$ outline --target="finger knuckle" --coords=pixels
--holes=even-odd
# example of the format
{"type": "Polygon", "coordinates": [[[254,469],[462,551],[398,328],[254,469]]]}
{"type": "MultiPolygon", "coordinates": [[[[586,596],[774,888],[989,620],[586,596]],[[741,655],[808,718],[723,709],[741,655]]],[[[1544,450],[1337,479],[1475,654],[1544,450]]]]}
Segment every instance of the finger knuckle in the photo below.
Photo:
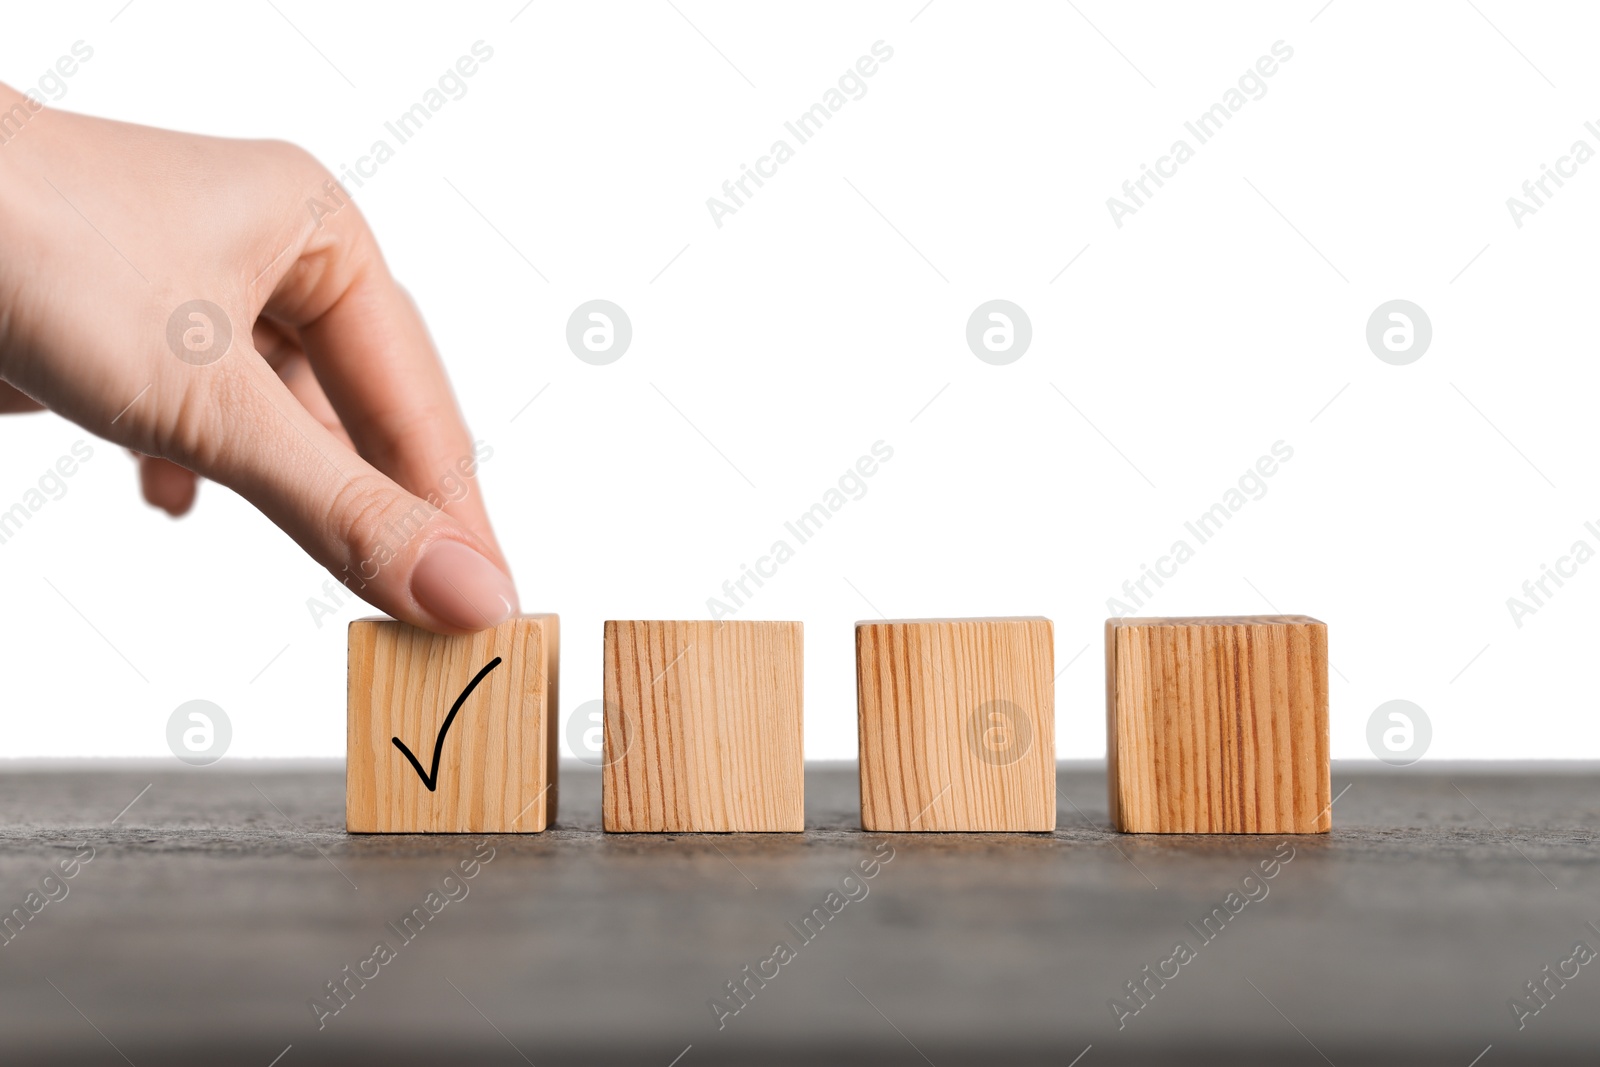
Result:
{"type": "Polygon", "coordinates": [[[351,563],[374,559],[381,565],[401,555],[424,533],[438,511],[422,500],[399,491],[383,477],[374,474],[350,479],[333,492],[325,510],[325,519],[352,553],[351,563]]]}

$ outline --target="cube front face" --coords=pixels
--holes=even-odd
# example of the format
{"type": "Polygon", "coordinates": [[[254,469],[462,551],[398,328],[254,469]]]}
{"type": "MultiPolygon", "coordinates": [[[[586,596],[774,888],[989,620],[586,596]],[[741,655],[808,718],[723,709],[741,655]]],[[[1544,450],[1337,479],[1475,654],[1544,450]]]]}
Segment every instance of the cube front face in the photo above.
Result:
{"type": "Polygon", "coordinates": [[[863,622],[857,625],[857,666],[862,825],[868,831],[1049,831],[1055,828],[1054,672],[1052,623],[1042,618],[863,622]]]}
{"type": "Polygon", "coordinates": [[[1331,826],[1326,625],[1303,615],[1180,619],[1115,619],[1107,621],[1107,744],[1111,818],[1116,830],[1144,833],[1325,833],[1331,826]]]}
{"type": "Polygon", "coordinates": [[[604,763],[602,772],[603,826],[609,832],[751,832],[803,830],[802,625],[797,622],[735,621],[606,621],[604,629],[604,763]]]}
{"type": "Polygon", "coordinates": [[[465,636],[441,636],[387,618],[352,621],[349,630],[347,790],[346,825],[349,832],[444,833],[510,833],[543,831],[556,812],[556,737],[552,716],[558,704],[559,629],[557,615],[518,616],[488,630],[465,636]]]}

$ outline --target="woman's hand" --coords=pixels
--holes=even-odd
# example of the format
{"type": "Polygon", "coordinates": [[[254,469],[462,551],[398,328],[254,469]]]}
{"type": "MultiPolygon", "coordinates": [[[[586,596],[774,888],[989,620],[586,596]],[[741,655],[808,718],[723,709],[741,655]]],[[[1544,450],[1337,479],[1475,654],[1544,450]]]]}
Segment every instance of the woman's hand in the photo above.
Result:
{"type": "Polygon", "coordinates": [[[390,274],[362,215],[323,167],[294,145],[187,135],[54,111],[0,84],[0,412],[48,408],[139,455],[145,497],[176,516],[189,509],[200,474],[240,492],[355,593],[398,619],[443,632],[466,632],[490,626],[518,610],[516,594],[473,478],[474,448],[419,312],[390,274]]]}

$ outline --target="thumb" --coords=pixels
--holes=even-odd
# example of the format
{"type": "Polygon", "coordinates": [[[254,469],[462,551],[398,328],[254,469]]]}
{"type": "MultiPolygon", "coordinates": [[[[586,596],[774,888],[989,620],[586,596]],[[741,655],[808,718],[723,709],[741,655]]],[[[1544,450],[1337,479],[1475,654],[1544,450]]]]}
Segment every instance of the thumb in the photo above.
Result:
{"type": "Polygon", "coordinates": [[[190,427],[171,438],[190,442],[169,458],[240,493],[358,596],[397,619],[441,633],[467,633],[495,625],[519,611],[513,580],[492,560],[495,554],[482,538],[431,503],[408,492],[365,461],[309,414],[254,352],[245,347],[201,371],[218,372],[208,384],[206,403],[180,406],[207,423],[203,429],[190,427]]]}

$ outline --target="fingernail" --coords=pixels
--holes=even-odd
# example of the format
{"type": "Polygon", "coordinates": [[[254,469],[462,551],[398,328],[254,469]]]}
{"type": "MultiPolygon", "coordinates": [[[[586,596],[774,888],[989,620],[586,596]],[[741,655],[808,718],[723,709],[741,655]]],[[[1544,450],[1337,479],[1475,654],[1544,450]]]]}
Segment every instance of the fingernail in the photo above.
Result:
{"type": "Polygon", "coordinates": [[[443,622],[459,629],[477,631],[500,623],[518,612],[517,594],[509,577],[492,562],[465,544],[451,539],[440,539],[427,546],[413,572],[410,591],[418,604],[443,622]]]}

